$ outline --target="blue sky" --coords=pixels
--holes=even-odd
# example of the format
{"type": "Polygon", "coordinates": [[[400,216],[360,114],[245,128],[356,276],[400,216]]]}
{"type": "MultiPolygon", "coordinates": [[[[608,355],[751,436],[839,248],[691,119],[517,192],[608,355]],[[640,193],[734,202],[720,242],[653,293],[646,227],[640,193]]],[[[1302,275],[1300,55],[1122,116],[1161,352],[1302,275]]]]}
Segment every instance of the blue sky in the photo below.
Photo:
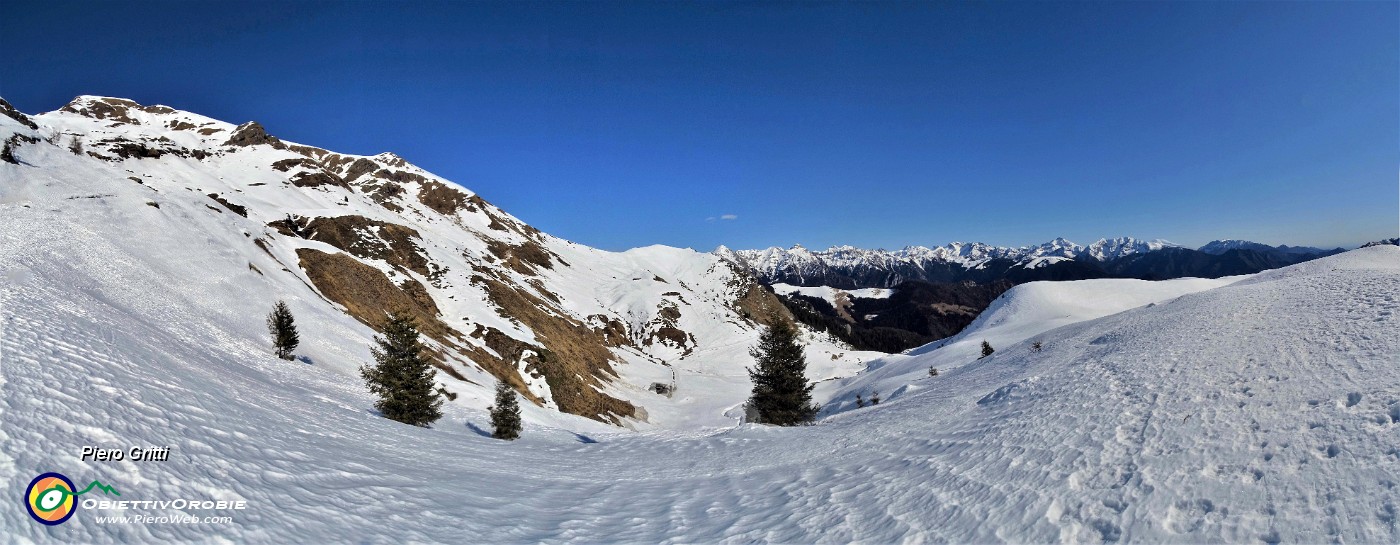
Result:
{"type": "Polygon", "coordinates": [[[958,3],[371,3],[29,3],[10,0],[0,23],[0,95],[28,113],[56,109],[80,93],[117,96],[189,110],[233,122],[257,120],[285,139],[350,153],[391,151],[473,190],[533,225],[558,236],[612,250],[657,243],[698,248],[844,244],[886,248],[964,240],[1023,246],[1061,236],[1085,243],[1101,236],[1159,237],[1194,246],[1215,238],[1245,238],[1273,244],[1349,245],[1397,234],[1400,209],[1400,2],[958,3]]]}

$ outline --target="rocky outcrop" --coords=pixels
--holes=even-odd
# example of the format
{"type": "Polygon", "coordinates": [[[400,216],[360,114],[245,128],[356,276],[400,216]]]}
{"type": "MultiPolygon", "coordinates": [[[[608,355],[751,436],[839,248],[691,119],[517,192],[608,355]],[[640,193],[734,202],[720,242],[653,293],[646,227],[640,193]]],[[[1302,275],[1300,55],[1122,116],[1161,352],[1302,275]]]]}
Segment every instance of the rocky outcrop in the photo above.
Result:
{"type": "Polygon", "coordinates": [[[242,147],[257,145],[269,145],[277,149],[286,149],[286,145],[277,138],[268,134],[262,125],[254,121],[249,121],[237,127],[224,145],[242,147]]]}
{"type": "Polygon", "coordinates": [[[38,126],[26,115],[18,111],[9,103],[0,97],[0,115],[4,115],[22,124],[31,129],[37,130],[38,126]]]}
{"type": "Polygon", "coordinates": [[[101,120],[110,120],[121,123],[140,125],[140,121],[131,115],[133,110],[153,114],[172,114],[177,110],[161,105],[145,106],[131,100],[118,98],[81,96],[76,98],[59,110],[101,120]]]}

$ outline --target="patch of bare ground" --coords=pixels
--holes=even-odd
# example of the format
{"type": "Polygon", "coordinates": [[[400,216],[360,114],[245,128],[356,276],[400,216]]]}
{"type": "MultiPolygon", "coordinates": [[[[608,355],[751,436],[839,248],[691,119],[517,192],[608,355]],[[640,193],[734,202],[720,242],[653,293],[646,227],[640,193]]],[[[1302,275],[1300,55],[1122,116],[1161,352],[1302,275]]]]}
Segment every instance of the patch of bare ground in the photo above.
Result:
{"type": "Polygon", "coordinates": [[[111,119],[118,122],[136,125],[141,123],[130,116],[130,109],[142,109],[141,105],[133,101],[123,99],[103,98],[87,102],[79,107],[76,99],[59,110],[101,120],[111,119]]]}
{"type": "Polygon", "coordinates": [[[542,345],[533,359],[527,358],[527,371],[537,370],[547,381],[556,404],[562,411],[616,424],[621,417],[633,417],[638,414],[634,405],[599,392],[604,381],[618,376],[611,364],[615,357],[608,348],[610,342],[604,330],[599,330],[570,317],[562,311],[551,307],[549,303],[523,290],[509,285],[492,276],[477,274],[471,277],[472,283],[481,287],[503,316],[514,318],[531,330],[542,345]]]}
{"type": "Polygon", "coordinates": [[[648,332],[641,344],[648,346],[655,344],[661,344],[673,347],[684,351],[684,355],[690,355],[696,343],[694,336],[678,327],[678,322],[682,314],[677,304],[669,300],[663,300],[658,304],[656,317],[647,326],[648,332]]]}
{"type": "Polygon", "coordinates": [[[293,186],[305,188],[327,186],[336,186],[349,189],[349,185],[342,179],[338,176],[334,174],[318,168],[316,170],[300,172],[290,178],[289,181],[293,186]]]}
{"type": "Polygon", "coordinates": [[[318,168],[320,165],[314,161],[304,158],[293,158],[276,161],[270,166],[275,170],[283,172],[289,172],[292,168],[301,167],[309,169],[318,168]]]}
{"type": "Polygon", "coordinates": [[[539,268],[552,269],[551,253],[535,240],[528,240],[520,244],[511,244],[493,239],[487,239],[487,250],[509,268],[522,274],[531,275],[536,275],[539,268]]]}
{"type": "Polygon", "coordinates": [[[379,221],[356,215],[333,217],[319,217],[309,221],[294,216],[268,224],[284,234],[327,243],[360,258],[381,260],[393,266],[417,272],[425,277],[432,276],[427,258],[418,242],[422,239],[416,230],[405,226],[379,221]]]}
{"type": "Polygon", "coordinates": [[[739,283],[740,295],[733,303],[733,307],[743,317],[765,326],[771,326],[777,319],[792,326],[796,323],[793,315],[782,303],[773,292],[761,284],[745,276],[743,281],[739,283]]]}
{"type": "Polygon", "coordinates": [[[429,208],[441,214],[448,216],[454,215],[458,211],[469,207],[469,196],[461,191],[434,180],[425,180],[420,183],[420,188],[417,196],[420,203],[429,208]]]}
{"type": "MultiPolygon", "coordinates": [[[[377,331],[381,331],[390,312],[403,312],[413,317],[419,331],[450,349],[461,349],[462,334],[444,323],[438,318],[439,310],[423,285],[409,278],[396,285],[380,270],[343,253],[329,253],[307,248],[296,249],[300,267],[317,290],[328,299],[343,306],[349,314],[377,331]]],[[[460,378],[460,374],[445,364],[442,352],[429,350],[438,367],[460,378]]]]}
{"type": "Polygon", "coordinates": [[[247,208],[243,206],[235,204],[223,198],[216,193],[210,193],[206,195],[229,210],[243,217],[248,217],[247,208]]]}

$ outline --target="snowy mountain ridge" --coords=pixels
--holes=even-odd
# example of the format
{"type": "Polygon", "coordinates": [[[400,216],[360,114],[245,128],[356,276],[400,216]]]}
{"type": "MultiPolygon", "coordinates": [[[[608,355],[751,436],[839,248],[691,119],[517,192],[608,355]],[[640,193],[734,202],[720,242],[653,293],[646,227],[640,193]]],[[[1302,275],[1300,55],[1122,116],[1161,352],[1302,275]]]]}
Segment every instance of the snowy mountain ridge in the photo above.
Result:
{"type": "MultiPolygon", "coordinates": [[[[302,327],[304,361],[333,369],[358,388],[358,366],[369,361],[368,347],[388,311],[405,311],[416,319],[439,369],[439,382],[464,406],[485,408],[496,379],[507,381],[525,397],[526,419],[538,422],[568,421],[572,414],[628,428],[722,426],[741,418],[736,409],[747,396],[746,352],[771,312],[788,319],[780,303],[745,272],[710,254],[658,246],[613,253],[593,249],[540,232],[473,193],[387,152],[365,157],[279,140],[254,121],[236,125],[187,112],[110,97],[82,96],[56,111],[28,117],[0,99],[0,203],[15,241],[56,236],[88,241],[83,245],[28,257],[38,264],[105,247],[113,278],[161,278],[175,291],[189,294],[185,304],[238,312],[237,323],[259,324],[275,300],[286,299],[302,327]],[[683,385],[670,398],[652,392],[652,384],[683,385]],[[23,234],[31,223],[61,235],[23,234]]],[[[851,375],[872,355],[853,352],[826,337],[808,333],[814,379],[851,375]]],[[[27,244],[13,251],[34,252],[41,245],[27,244]]]]}
{"type": "Polygon", "coordinates": [[[749,265],[760,270],[771,270],[784,267],[820,263],[842,266],[859,265],[877,267],[897,263],[923,265],[932,262],[952,263],[968,268],[974,268],[989,259],[1010,259],[1026,264],[1038,258],[1092,259],[1103,261],[1138,253],[1143,253],[1180,245],[1159,239],[1141,240],[1130,237],[1099,239],[1086,247],[1060,237],[1041,244],[1018,247],[996,246],[978,242],[952,242],[938,247],[910,246],[894,251],[879,249],[863,249],[850,246],[836,246],[820,251],[812,251],[797,244],[787,249],[772,247],[761,250],[733,250],[721,245],[714,253],[749,265]]]}
{"type": "Polygon", "coordinates": [[[837,246],[821,251],[813,251],[797,245],[787,249],[775,247],[759,250],[735,250],[722,246],[714,250],[714,254],[754,271],[756,275],[770,282],[792,280],[800,283],[807,279],[821,278],[832,270],[854,271],[859,269],[865,275],[876,274],[890,287],[903,280],[919,278],[921,270],[955,270],[970,271],[984,268],[993,260],[1009,260],[1014,268],[1035,269],[1060,262],[1076,260],[1109,261],[1127,256],[1180,246],[1159,239],[1147,241],[1126,237],[1098,240],[1085,247],[1061,237],[1038,245],[1015,247],[1006,247],[977,242],[952,242],[938,247],[910,246],[895,251],[863,249],[850,246],[837,246]]]}
{"type": "Polygon", "coordinates": [[[1202,246],[1198,250],[1209,254],[1218,255],[1230,250],[1243,249],[1267,252],[1279,252],[1285,254],[1323,254],[1330,251],[1322,248],[1284,245],[1275,246],[1244,240],[1229,239],[1212,241],[1202,246]]]}

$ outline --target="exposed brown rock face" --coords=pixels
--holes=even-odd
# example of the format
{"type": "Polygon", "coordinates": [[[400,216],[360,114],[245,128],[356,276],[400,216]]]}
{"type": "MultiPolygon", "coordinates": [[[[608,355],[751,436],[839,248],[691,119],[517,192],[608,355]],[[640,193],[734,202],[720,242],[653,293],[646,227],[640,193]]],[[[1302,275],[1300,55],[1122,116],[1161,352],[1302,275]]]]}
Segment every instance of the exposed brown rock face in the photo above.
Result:
{"type": "Polygon", "coordinates": [[[254,121],[250,121],[237,127],[224,145],[244,147],[255,145],[266,144],[278,149],[286,149],[286,145],[274,136],[270,136],[260,124],[254,121]]]}
{"type": "Polygon", "coordinates": [[[38,130],[38,126],[27,116],[16,109],[9,103],[0,97],[0,113],[32,129],[38,130]]]}

